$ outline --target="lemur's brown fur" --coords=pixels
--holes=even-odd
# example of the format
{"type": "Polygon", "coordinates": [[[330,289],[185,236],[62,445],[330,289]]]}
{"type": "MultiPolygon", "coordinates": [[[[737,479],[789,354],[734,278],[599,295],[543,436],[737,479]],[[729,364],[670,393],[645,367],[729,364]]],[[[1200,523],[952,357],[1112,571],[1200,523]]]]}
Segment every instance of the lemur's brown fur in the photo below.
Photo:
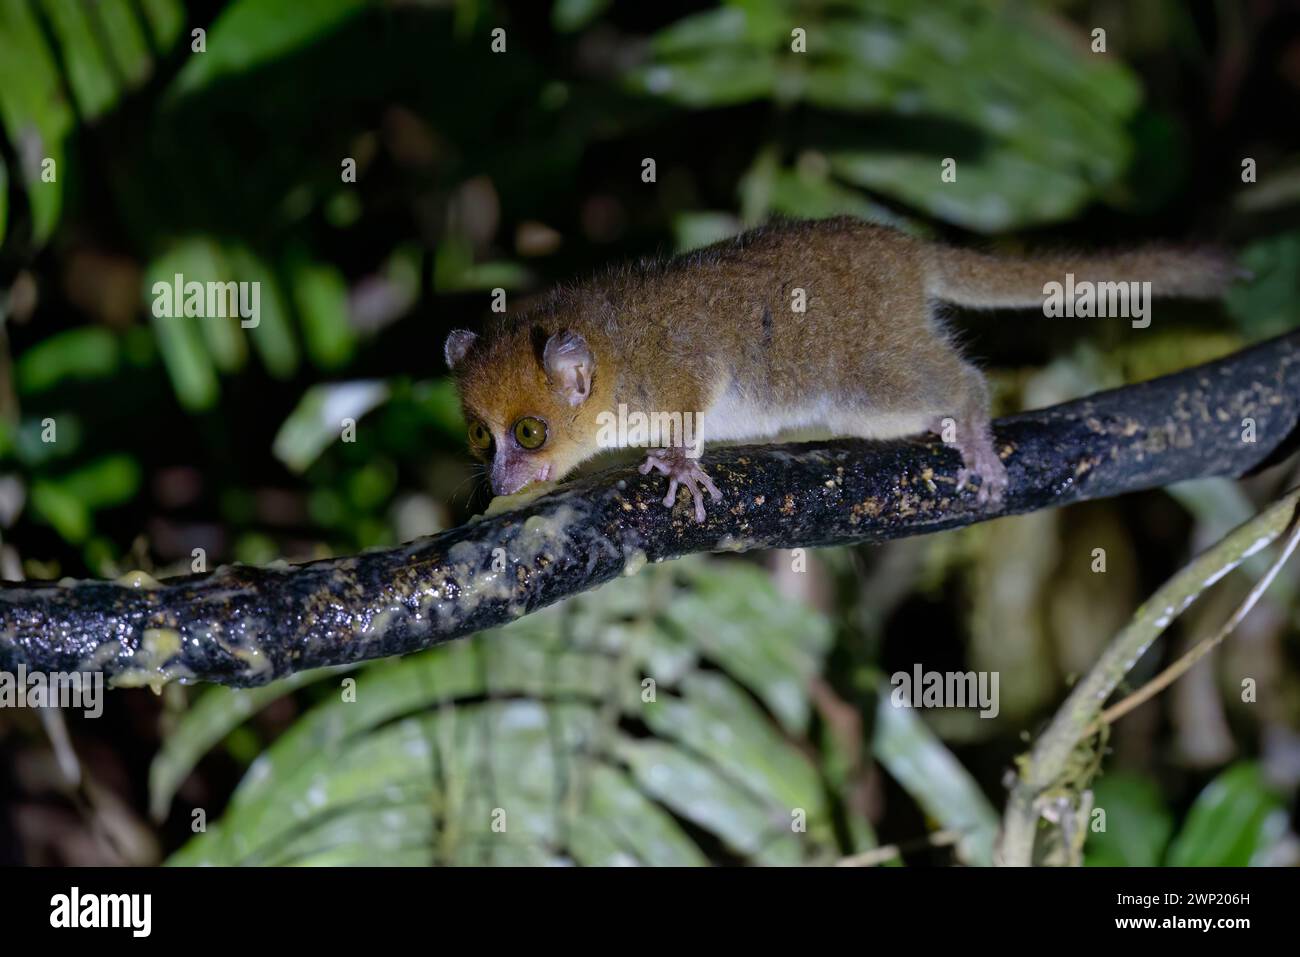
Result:
{"type": "MultiPolygon", "coordinates": [[[[558,479],[598,451],[598,416],[626,404],[628,411],[694,413],[701,440],[763,440],[791,430],[816,429],[836,435],[881,438],[952,427],[966,467],[960,480],[979,475],[981,497],[1001,494],[1006,472],[992,445],[984,375],[964,360],[934,313],[936,300],[971,307],[1039,307],[1044,302],[1044,284],[1072,272],[1079,281],[1151,281],[1154,295],[1218,296],[1235,273],[1229,259],[1215,252],[1149,248],[1113,255],[1007,259],[926,243],[893,230],[848,218],[773,224],[672,260],[627,266],[580,285],[558,288],[526,314],[506,317],[480,336],[460,329],[449,336],[445,353],[458,382],[466,416],[491,430],[492,485],[499,494],[512,492],[538,478],[558,479]],[[514,440],[512,429],[523,416],[545,422],[546,442],[531,452],[514,440]]],[[[676,450],[647,461],[690,489],[701,521],[705,513],[696,480],[713,489],[698,464],[676,450]]]]}

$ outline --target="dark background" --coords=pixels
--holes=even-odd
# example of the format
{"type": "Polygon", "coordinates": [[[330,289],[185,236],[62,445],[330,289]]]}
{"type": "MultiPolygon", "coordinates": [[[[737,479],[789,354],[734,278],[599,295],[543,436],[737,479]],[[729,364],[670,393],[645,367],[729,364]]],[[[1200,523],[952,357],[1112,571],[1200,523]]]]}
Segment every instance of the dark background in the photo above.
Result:
{"type": "MultiPolygon", "coordinates": [[[[506,287],[513,302],[627,259],[688,249],[776,216],[862,215],[924,236],[1006,252],[1123,246],[1153,240],[1227,243],[1254,274],[1222,303],[1157,303],[1153,327],[1012,313],[953,316],[970,353],[991,371],[1001,410],[1041,405],[1193,365],[1296,326],[1300,289],[1300,10],[1288,3],[745,2],[237,2],[0,0],[0,319],[0,570],[6,578],[113,577],[140,567],[158,576],[189,571],[195,547],[211,562],[299,560],[395,543],[457,524],[486,505],[441,358],[446,330],[481,323],[492,288],[506,287]],[[151,285],[178,270],[193,278],[261,280],[263,325],[152,318],[151,285]],[[338,442],[337,409],[359,420],[356,443],[338,442]],[[958,160],[957,184],[939,182],[944,157],[958,160]],[[807,30],[807,53],[789,51],[793,27],[807,30]],[[340,182],[342,158],[357,159],[357,182],[340,182]],[[57,181],[40,182],[42,158],[56,159],[57,181]],[[1257,161],[1258,182],[1242,182],[1242,158],[1257,161]],[[642,158],[656,159],[656,183],[641,181],[642,158]],[[495,27],[507,30],[507,52],[490,51],[495,27]],[[1090,50],[1093,28],[1106,29],[1106,53],[1090,50]]],[[[928,846],[926,834],[956,828],[987,837],[1012,759],[1141,600],[1198,551],[1295,482],[1294,462],[1243,483],[1208,481],[877,548],[818,552],[801,575],[784,552],[651,570],[578,607],[588,634],[560,612],[514,636],[486,637],[375,673],[376,695],[407,668],[444,674],[472,656],[485,676],[478,685],[436,689],[324,746],[338,774],[313,777],[283,738],[313,708],[338,707],[338,675],[243,703],[221,690],[114,691],[99,721],[68,715],[71,745],[60,748],[34,712],[0,712],[0,861],[47,864],[160,862],[190,838],[193,808],[217,822],[256,756],[280,746],[275,794],[257,794],[188,858],[225,862],[614,862],[818,863],[900,841],[906,863],[980,862],[981,852],[928,846]],[[930,712],[902,753],[882,745],[875,703],[884,675],[924,668],[998,670],[1003,710],[994,722],[930,712]],[[522,681],[503,676],[531,642],[548,661],[601,661],[576,696],[615,723],[581,739],[457,737],[445,715],[490,729],[535,705],[555,732],[575,687],[549,672],[522,681]],[[436,743],[427,780],[402,763],[356,771],[404,721],[436,743]],[[527,826],[507,839],[475,836],[517,772],[527,826]],[[625,699],[649,675],[679,711],[662,721],[625,699]],[[748,633],[769,671],[720,648],[714,633],[729,621],[748,633]],[[653,804],[672,838],[628,834],[633,794],[653,804]],[[801,769],[810,830],[786,841],[794,771],[801,769]],[[800,616],[773,626],[752,609],[792,597],[800,616]],[[760,771],[718,729],[781,756],[760,771]],[[801,680],[787,714],[774,683],[784,667],[801,680]],[[82,767],[73,785],[54,762],[59,749],[82,767]],[[1107,548],[1108,573],[1090,571],[1093,548],[1107,548]],[[285,822],[268,838],[256,815],[285,822]],[[663,671],[669,648],[690,664],[663,671]],[[181,780],[158,784],[160,760],[181,780]]],[[[1294,574],[1286,574],[1216,659],[1117,727],[1095,790],[1112,823],[1087,844],[1092,863],[1295,863],[1300,703],[1294,574]],[[1260,681],[1258,701],[1239,702],[1242,676],[1260,681]]],[[[1224,619],[1260,570],[1246,565],[1185,615],[1131,676],[1136,684],[1224,619]]]]}

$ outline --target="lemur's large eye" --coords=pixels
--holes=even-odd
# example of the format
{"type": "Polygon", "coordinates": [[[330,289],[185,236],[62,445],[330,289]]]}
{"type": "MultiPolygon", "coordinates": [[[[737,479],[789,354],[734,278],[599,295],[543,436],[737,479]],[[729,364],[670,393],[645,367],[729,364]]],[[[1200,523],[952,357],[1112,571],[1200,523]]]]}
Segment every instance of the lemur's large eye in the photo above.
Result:
{"type": "Polygon", "coordinates": [[[513,431],[515,439],[522,448],[529,450],[537,449],[545,443],[547,435],[546,424],[540,419],[533,417],[523,417],[515,425],[513,431]]]}
{"type": "Polygon", "coordinates": [[[482,422],[476,420],[469,423],[468,431],[468,438],[472,447],[481,450],[486,450],[491,446],[492,440],[492,435],[490,431],[482,422]]]}

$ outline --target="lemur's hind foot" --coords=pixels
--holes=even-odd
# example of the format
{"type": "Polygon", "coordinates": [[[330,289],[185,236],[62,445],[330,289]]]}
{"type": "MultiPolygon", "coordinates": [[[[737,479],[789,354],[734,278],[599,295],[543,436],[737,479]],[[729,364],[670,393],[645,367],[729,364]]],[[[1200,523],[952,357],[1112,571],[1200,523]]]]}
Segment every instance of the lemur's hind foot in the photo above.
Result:
{"type": "Polygon", "coordinates": [[[991,431],[986,427],[982,429],[965,429],[964,434],[971,437],[964,442],[959,439],[957,445],[963,459],[963,467],[957,472],[956,487],[959,491],[971,478],[978,477],[980,481],[977,490],[977,503],[999,503],[1008,484],[1007,470],[996,450],[991,431]]]}

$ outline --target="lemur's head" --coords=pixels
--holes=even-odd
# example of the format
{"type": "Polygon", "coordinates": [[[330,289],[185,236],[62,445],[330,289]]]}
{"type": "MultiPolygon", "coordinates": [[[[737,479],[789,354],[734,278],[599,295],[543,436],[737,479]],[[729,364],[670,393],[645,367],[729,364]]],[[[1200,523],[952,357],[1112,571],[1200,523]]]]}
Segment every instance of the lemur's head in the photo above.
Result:
{"type": "Polygon", "coordinates": [[[489,465],[490,484],[496,495],[512,494],[536,481],[558,480],[597,451],[597,406],[591,399],[597,373],[595,355],[582,335],[568,330],[550,331],[524,324],[482,336],[467,330],[452,330],[445,344],[445,358],[456,379],[468,428],[470,452],[489,465]]]}

